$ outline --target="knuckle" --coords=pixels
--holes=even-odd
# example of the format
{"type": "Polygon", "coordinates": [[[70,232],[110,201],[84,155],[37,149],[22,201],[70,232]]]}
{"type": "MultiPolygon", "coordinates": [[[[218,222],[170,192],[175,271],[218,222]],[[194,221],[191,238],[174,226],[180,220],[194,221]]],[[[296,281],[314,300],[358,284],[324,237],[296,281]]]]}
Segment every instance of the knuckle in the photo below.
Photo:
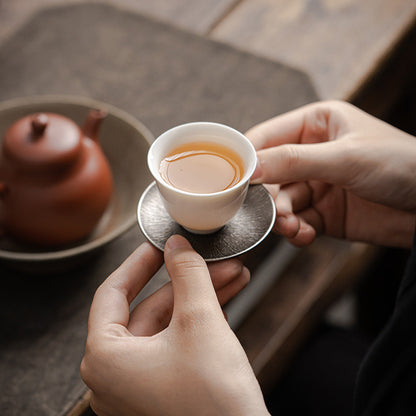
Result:
{"type": "Polygon", "coordinates": [[[80,373],[81,377],[88,386],[90,384],[86,382],[89,377],[89,369],[87,361],[88,360],[84,357],[81,362],[80,367],[80,373]]]}
{"type": "Polygon", "coordinates": [[[100,284],[97,288],[94,294],[94,299],[99,297],[103,294],[104,295],[107,289],[108,285],[108,280],[106,280],[100,284]]]}
{"type": "Polygon", "coordinates": [[[346,113],[350,113],[355,107],[351,104],[341,100],[327,100],[313,104],[311,108],[312,111],[308,112],[305,118],[305,126],[307,126],[308,136],[315,137],[315,140],[329,139],[331,128],[331,121],[334,116],[343,117],[346,113]]]}
{"type": "Polygon", "coordinates": [[[243,269],[243,265],[240,261],[236,259],[232,259],[231,261],[230,259],[228,266],[227,275],[231,277],[231,278],[234,277],[238,276],[242,273],[243,269]]]}
{"type": "Polygon", "coordinates": [[[90,357],[86,356],[84,356],[81,362],[80,367],[80,374],[82,379],[89,388],[93,390],[96,388],[97,380],[95,376],[94,378],[95,373],[93,364],[91,361],[90,357]]]}
{"type": "Polygon", "coordinates": [[[284,163],[284,167],[286,171],[291,172],[298,165],[300,158],[300,157],[297,145],[289,144],[285,144],[281,146],[280,147],[282,158],[282,162],[284,163]]]}
{"type": "Polygon", "coordinates": [[[200,304],[197,305],[191,304],[187,305],[184,305],[182,309],[180,314],[176,317],[175,321],[181,330],[187,331],[200,331],[201,326],[206,326],[214,317],[214,313],[208,305],[204,305],[200,304]]]}
{"type": "Polygon", "coordinates": [[[176,273],[180,276],[186,275],[190,272],[197,271],[206,266],[204,261],[201,256],[195,253],[190,253],[184,252],[182,253],[178,253],[172,260],[172,265],[174,268],[176,273]]]}
{"type": "Polygon", "coordinates": [[[244,266],[241,279],[242,287],[245,288],[243,287],[247,286],[251,279],[251,275],[250,270],[245,267],[244,266]]]}
{"type": "Polygon", "coordinates": [[[318,107],[321,112],[326,112],[328,119],[328,124],[332,114],[343,118],[346,114],[350,114],[358,109],[357,107],[350,103],[345,101],[339,100],[328,100],[321,103],[318,107]]]}
{"type": "Polygon", "coordinates": [[[80,374],[85,383],[93,390],[99,389],[101,379],[99,376],[102,368],[105,368],[109,358],[112,354],[108,348],[104,347],[105,343],[94,339],[88,335],[86,343],[85,352],[80,365],[80,374]]]}
{"type": "Polygon", "coordinates": [[[305,121],[305,130],[310,138],[313,138],[313,141],[320,141],[323,139],[328,139],[328,129],[330,116],[332,107],[329,105],[322,104],[317,106],[314,111],[307,115],[305,121]]]}

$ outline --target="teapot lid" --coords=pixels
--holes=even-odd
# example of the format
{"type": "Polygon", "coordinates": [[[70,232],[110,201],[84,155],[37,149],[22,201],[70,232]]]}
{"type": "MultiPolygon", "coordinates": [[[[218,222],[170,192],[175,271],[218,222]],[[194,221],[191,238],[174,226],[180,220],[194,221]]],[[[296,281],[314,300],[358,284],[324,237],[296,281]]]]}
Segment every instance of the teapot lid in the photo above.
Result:
{"type": "Polygon", "coordinates": [[[34,168],[50,168],[64,166],[74,161],[78,156],[81,150],[81,143],[83,134],[80,128],[71,120],[61,115],[50,113],[38,113],[23,117],[10,126],[4,135],[3,148],[4,156],[8,158],[11,162],[19,164],[21,167],[34,168]]]}

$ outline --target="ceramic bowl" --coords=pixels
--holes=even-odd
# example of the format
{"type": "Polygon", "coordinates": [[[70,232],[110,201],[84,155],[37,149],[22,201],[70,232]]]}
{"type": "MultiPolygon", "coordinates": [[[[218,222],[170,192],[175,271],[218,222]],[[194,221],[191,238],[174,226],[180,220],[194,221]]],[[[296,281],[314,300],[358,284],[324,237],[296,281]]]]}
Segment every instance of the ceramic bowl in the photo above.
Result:
{"type": "Polygon", "coordinates": [[[0,261],[24,270],[33,271],[54,270],[74,264],[120,236],[136,224],[136,210],[139,197],[151,181],[151,176],[147,168],[147,152],[154,139],[149,130],[139,121],[130,115],[108,104],[85,98],[66,96],[38,96],[15,99],[0,103],[0,141],[8,125],[25,115],[37,112],[53,112],[67,116],[81,126],[89,109],[94,108],[104,109],[108,114],[100,130],[100,142],[112,170],[114,181],[114,190],[110,203],[100,221],[92,233],[85,239],[77,243],[57,249],[46,249],[24,246],[4,236],[0,236],[0,261]]]}

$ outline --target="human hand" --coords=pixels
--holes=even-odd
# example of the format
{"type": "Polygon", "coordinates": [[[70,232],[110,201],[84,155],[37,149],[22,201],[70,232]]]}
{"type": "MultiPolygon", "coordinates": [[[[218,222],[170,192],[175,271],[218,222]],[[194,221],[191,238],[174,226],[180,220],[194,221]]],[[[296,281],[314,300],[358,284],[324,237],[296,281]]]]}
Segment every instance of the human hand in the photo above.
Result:
{"type": "Polygon", "coordinates": [[[416,138],[385,123],[344,102],[331,101],[308,105],[255,126],[246,133],[258,152],[258,166],[252,178],[252,183],[265,183],[275,199],[277,217],[274,228],[296,245],[301,246],[311,243],[317,234],[326,234],[331,236],[392,246],[411,247],[416,215],[416,138]]]}
{"type": "Polygon", "coordinates": [[[129,314],[129,305],[162,263],[162,255],[156,248],[146,243],[139,247],[97,290],[91,307],[86,351],[81,366],[81,374],[85,382],[92,390],[91,406],[98,415],[213,415],[257,415],[268,414],[259,386],[243,350],[225,319],[220,306],[232,297],[248,282],[249,272],[236,260],[229,260],[208,266],[183,237],[175,236],[169,239],[165,248],[165,263],[172,282],[142,302],[129,314]]]}

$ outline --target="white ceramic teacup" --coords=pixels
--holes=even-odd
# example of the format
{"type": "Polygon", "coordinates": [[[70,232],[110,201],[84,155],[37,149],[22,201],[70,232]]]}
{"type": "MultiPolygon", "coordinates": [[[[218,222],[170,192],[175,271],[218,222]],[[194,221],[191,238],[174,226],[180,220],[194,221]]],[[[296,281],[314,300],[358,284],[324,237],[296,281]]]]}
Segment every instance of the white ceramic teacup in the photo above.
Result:
{"type": "Polygon", "coordinates": [[[243,134],[232,128],[222,124],[207,122],[195,122],[177,126],[165,132],[156,139],[150,148],[148,154],[148,166],[156,182],[166,210],[173,219],[190,232],[201,234],[207,234],[217,231],[223,226],[237,213],[245,198],[248,188],[250,178],[256,168],[256,153],[252,144],[243,134]],[[244,174],[240,181],[233,186],[220,192],[205,194],[191,193],[173,187],[162,178],[159,170],[161,161],[174,149],[184,144],[197,141],[217,143],[230,148],[240,156],[244,165],[244,174]]]}

